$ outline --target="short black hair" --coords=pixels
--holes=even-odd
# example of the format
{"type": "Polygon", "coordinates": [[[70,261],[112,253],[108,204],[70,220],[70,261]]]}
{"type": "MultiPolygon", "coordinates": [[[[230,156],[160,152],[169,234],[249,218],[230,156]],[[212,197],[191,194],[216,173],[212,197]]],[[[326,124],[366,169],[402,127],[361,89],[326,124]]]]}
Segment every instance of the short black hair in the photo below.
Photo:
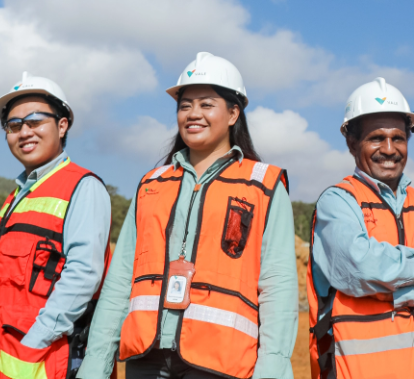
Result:
{"type": "MultiPolygon", "coordinates": [[[[60,121],[61,118],[66,118],[70,121],[70,114],[67,108],[61,105],[61,101],[51,96],[35,93],[28,93],[30,94],[25,94],[17,97],[8,102],[4,109],[2,110],[1,115],[1,122],[3,126],[6,123],[8,115],[13,105],[18,101],[25,98],[32,97],[38,97],[44,99],[49,106],[52,110],[52,112],[58,116],[60,121]]],[[[63,149],[66,147],[68,131],[68,129],[64,135],[61,139],[63,149]]]]}
{"type": "MultiPolygon", "coordinates": [[[[348,137],[352,137],[359,141],[361,137],[362,133],[362,128],[361,121],[366,117],[370,115],[364,115],[351,120],[350,120],[346,126],[345,135],[348,139],[348,137]]],[[[407,140],[411,137],[411,134],[413,126],[413,122],[409,116],[408,115],[400,114],[405,123],[405,129],[407,140]]]]}

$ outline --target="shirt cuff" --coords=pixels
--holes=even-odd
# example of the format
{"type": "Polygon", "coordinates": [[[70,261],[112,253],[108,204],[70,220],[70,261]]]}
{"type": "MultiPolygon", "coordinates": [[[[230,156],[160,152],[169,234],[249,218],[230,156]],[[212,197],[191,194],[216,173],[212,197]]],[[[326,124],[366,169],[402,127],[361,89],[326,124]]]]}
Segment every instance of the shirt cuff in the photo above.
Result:
{"type": "Polygon", "coordinates": [[[394,304],[394,308],[405,307],[409,306],[410,307],[414,307],[414,286],[406,286],[408,287],[403,287],[398,289],[398,290],[393,293],[394,304]]]}
{"type": "Polygon", "coordinates": [[[86,355],[83,361],[77,374],[76,378],[87,379],[109,379],[112,373],[113,369],[113,361],[108,362],[108,360],[94,356],[86,355]]]}
{"type": "Polygon", "coordinates": [[[283,357],[280,355],[270,354],[268,355],[260,355],[257,360],[255,367],[254,373],[252,379],[263,379],[267,378],[272,379],[294,379],[291,362],[289,358],[283,357]]]}
{"type": "Polygon", "coordinates": [[[32,326],[28,332],[21,341],[21,345],[22,344],[28,347],[36,349],[40,349],[45,348],[49,346],[55,341],[62,337],[60,335],[58,336],[56,335],[48,329],[44,327],[37,322],[35,322],[32,326]]]}

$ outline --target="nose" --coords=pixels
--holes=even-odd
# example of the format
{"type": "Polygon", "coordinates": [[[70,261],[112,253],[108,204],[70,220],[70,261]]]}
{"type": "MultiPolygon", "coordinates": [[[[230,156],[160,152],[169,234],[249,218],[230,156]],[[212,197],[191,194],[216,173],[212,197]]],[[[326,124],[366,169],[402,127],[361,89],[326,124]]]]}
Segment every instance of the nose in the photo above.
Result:
{"type": "Polygon", "coordinates": [[[24,123],[19,133],[20,133],[20,138],[25,139],[33,136],[34,134],[33,130],[25,123],[24,123]]]}
{"type": "Polygon", "coordinates": [[[202,114],[200,105],[196,103],[197,104],[193,104],[187,116],[189,120],[195,120],[200,119],[202,118],[202,114]]]}

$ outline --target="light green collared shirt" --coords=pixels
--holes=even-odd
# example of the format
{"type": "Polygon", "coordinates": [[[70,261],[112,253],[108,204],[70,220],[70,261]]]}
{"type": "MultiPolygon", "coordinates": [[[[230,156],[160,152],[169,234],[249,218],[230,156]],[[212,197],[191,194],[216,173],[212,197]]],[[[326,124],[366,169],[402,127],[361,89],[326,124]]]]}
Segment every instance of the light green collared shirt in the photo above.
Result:
{"type": "MultiPolygon", "coordinates": [[[[283,184],[279,182],[271,204],[267,227],[262,239],[261,270],[259,281],[260,346],[253,378],[270,378],[291,379],[293,375],[290,359],[296,338],[298,314],[298,290],[294,244],[294,228],[291,204],[283,184]]],[[[86,357],[82,365],[77,377],[87,379],[109,378],[112,370],[114,356],[119,344],[121,326],[128,312],[136,239],[135,212],[135,201],[133,199],[122,229],[107,278],[104,285],[91,328],[86,357]]],[[[234,146],[227,154],[215,161],[199,179],[195,170],[189,161],[187,148],[174,155],[173,162],[175,169],[179,166],[185,169],[170,240],[170,261],[178,259],[181,250],[191,197],[196,184],[205,185],[231,158],[243,161],[243,154],[239,146],[234,146]]],[[[179,311],[164,309],[162,318],[160,348],[172,348],[175,343],[175,338],[178,322],[179,311]]],[[[186,248],[187,254],[186,259],[190,261],[199,212],[201,188],[196,194],[190,216],[186,248]]]]}

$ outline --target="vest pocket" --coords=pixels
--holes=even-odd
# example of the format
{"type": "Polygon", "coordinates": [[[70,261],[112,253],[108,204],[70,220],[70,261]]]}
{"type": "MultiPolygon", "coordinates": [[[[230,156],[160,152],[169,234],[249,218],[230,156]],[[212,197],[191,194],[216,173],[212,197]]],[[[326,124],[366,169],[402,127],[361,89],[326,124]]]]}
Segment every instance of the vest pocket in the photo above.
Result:
{"type": "Polygon", "coordinates": [[[0,365],[1,371],[6,377],[15,378],[20,378],[23,372],[27,373],[28,377],[37,379],[38,378],[55,378],[55,362],[54,357],[50,355],[54,349],[53,344],[49,347],[41,349],[34,349],[26,346],[20,343],[21,340],[33,324],[38,313],[38,310],[29,306],[24,306],[14,305],[1,308],[1,321],[2,327],[0,333],[0,365]]]}
{"type": "Polygon", "coordinates": [[[241,199],[229,196],[221,244],[223,250],[230,258],[240,258],[246,244],[253,216],[254,205],[247,202],[245,198],[241,199]]]}
{"type": "Polygon", "coordinates": [[[0,274],[1,272],[0,282],[5,282],[10,281],[20,286],[23,286],[25,282],[25,275],[30,254],[31,254],[34,244],[33,239],[26,237],[22,237],[7,235],[0,244],[0,274]]]}
{"type": "Polygon", "coordinates": [[[66,259],[63,253],[59,252],[56,247],[55,244],[46,238],[47,239],[38,242],[34,253],[33,266],[29,287],[29,291],[35,294],[48,297],[51,293],[56,282],[59,278],[64,266],[66,259]]]}

